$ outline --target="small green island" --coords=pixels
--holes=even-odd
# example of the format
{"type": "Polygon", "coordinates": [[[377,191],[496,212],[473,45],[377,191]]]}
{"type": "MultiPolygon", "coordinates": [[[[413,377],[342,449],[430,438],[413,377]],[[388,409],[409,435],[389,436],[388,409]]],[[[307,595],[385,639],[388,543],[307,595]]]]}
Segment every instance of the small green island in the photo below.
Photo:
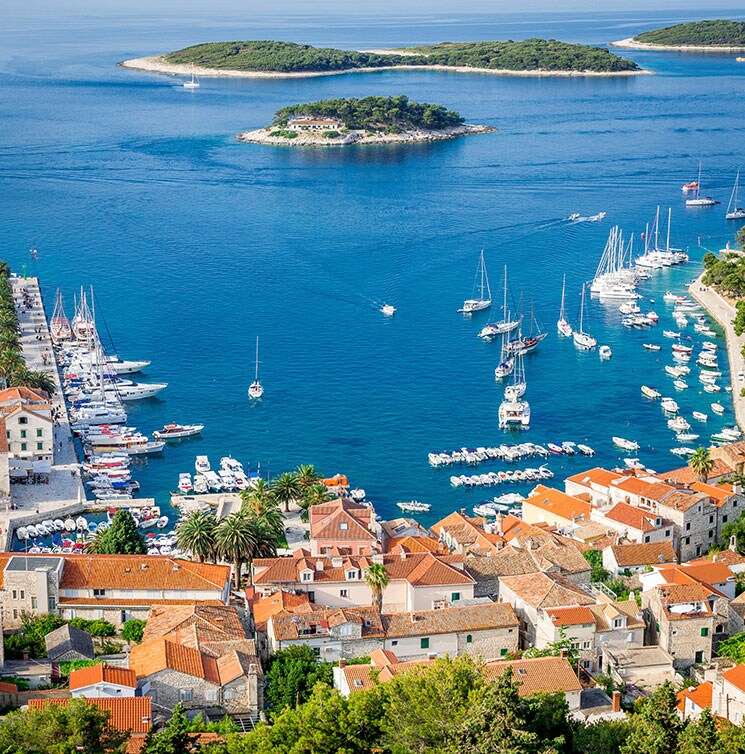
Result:
{"type": "Polygon", "coordinates": [[[604,48],[544,39],[531,38],[521,41],[493,41],[458,43],[446,42],[429,46],[403,48],[392,50],[350,51],[277,41],[240,41],[203,43],[158,56],[124,61],[120,66],[147,71],[184,75],[194,72],[203,76],[268,77],[304,77],[400,68],[420,68],[513,75],[631,75],[645,72],[634,62],[623,58],[604,48]]]}
{"type": "Polygon", "coordinates": [[[615,42],[613,46],[641,49],[649,49],[693,51],[738,51],[745,50],[745,22],[719,19],[687,23],[683,23],[644,32],[631,38],[615,42]]]}
{"type": "Polygon", "coordinates": [[[331,99],[287,106],[277,110],[271,125],[239,134],[236,139],[245,142],[289,146],[343,146],[355,144],[386,144],[437,141],[466,135],[494,132],[494,127],[466,124],[460,114],[439,105],[411,100],[403,94],[392,97],[369,96],[363,98],[331,99]]]}

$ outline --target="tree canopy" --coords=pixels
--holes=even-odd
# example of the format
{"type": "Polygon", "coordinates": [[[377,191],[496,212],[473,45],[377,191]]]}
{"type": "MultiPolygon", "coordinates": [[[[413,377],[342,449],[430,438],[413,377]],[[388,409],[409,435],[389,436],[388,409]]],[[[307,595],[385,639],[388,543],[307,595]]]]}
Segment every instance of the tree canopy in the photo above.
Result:
{"type": "Polygon", "coordinates": [[[97,533],[95,537],[89,544],[88,551],[97,554],[146,554],[147,550],[144,537],[139,530],[131,514],[125,510],[118,510],[114,516],[110,527],[103,532],[97,533]]]}
{"type": "Polygon", "coordinates": [[[634,41],[665,46],[745,46],[745,22],[719,19],[677,24],[644,32],[634,37],[634,41]]]}
{"type": "Polygon", "coordinates": [[[265,696],[268,706],[273,710],[278,711],[288,706],[292,707],[308,698],[314,686],[318,681],[333,684],[332,666],[328,663],[319,662],[319,652],[307,645],[297,645],[278,651],[270,658],[270,662],[266,675],[267,688],[265,696]]]}
{"type": "Polygon", "coordinates": [[[409,47],[383,54],[315,47],[287,42],[263,40],[204,43],[165,54],[163,59],[170,64],[194,64],[207,68],[249,71],[284,72],[324,72],[386,67],[436,65],[441,66],[458,66],[498,70],[542,70],[611,72],[639,70],[638,64],[618,56],[604,48],[567,43],[551,39],[530,38],[522,41],[493,41],[454,43],[447,42],[425,47],[409,47]]]}

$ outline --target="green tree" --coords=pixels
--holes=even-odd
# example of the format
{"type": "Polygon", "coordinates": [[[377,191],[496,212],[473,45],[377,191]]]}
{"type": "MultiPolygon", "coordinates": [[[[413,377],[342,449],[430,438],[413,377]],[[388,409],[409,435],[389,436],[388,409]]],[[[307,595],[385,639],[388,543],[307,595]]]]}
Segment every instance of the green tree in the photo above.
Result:
{"type": "Polygon", "coordinates": [[[259,523],[261,527],[273,533],[277,541],[283,533],[284,527],[284,517],[278,506],[278,500],[271,492],[269,487],[265,480],[259,479],[252,489],[241,491],[242,502],[241,511],[247,518],[259,523]]]}
{"type": "Polygon", "coordinates": [[[32,658],[43,658],[47,655],[45,637],[49,633],[65,624],[64,619],[54,614],[45,614],[38,616],[25,611],[20,614],[21,632],[7,635],[4,640],[5,651],[8,659],[20,659],[27,650],[32,658]]]}
{"type": "Polygon", "coordinates": [[[200,563],[204,563],[208,558],[212,559],[215,555],[216,549],[216,532],[217,524],[214,514],[210,511],[194,511],[182,519],[177,526],[176,531],[177,544],[179,548],[198,558],[200,563]]]}
{"type": "Polygon", "coordinates": [[[728,657],[734,659],[737,664],[745,663],[745,632],[741,632],[726,639],[718,644],[717,654],[721,657],[728,657]]]}
{"type": "Polygon", "coordinates": [[[70,622],[71,627],[72,626],[88,632],[93,637],[101,639],[101,646],[103,649],[103,639],[116,635],[116,627],[110,622],[103,619],[88,620],[79,618],[73,618],[70,622]]]}
{"type": "Polygon", "coordinates": [[[297,467],[294,473],[295,473],[300,489],[301,495],[305,496],[306,492],[318,482],[322,478],[315,468],[312,464],[305,464],[297,467]]]}
{"type": "Polygon", "coordinates": [[[700,447],[689,456],[688,464],[690,468],[694,473],[700,482],[706,482],[715,464],[714,460],[711,456],[708,448],[700,447]]]}
{"type": "Polygon", "coordinates": [[[285,512],[289,512],[289,504],[299,499],[302,495],[302,491],[298,477],[297,472],[285,472],[276,478],[271,487],[272,494],[279,503],[283,505],[285,512]]]}
{"type": "Polygon", "coordinates": [[[277,651],[270,659],[266,677],[267,688],[265,696],[269,708],[276,711],[302,703],[309,697],[314,685],[319,681],[333,686],[333,672],[331,664],[319,661],[319,651],[304,644],[277,651]]]}
{"type": "Polygon", "coordinates": [[[15,387],[22,386],[43,390],[50,396],[54,394],[56,388],[54,380],[52,376],[46,372],[35,370],[30,370],[23,368],[10,375],[8,381],[9,386],[15,387]]]}
{"type": "Polygon", "coordinates": [[[374,605],[377,607],[378,611],[382,611],[383,592],[389,581],[389,576],[385,565],[381,563],[373,563],[364,570],[364,577],[366,582],[372,591],[374,605]]]}
{"type": "Polygon", "coordinates": [[[724,748],[718,731],[716,717],[712,715],[710,709],[706,707],[697,720],[691,720],[681,734],[679,740],[678,754],[729,754],[724,748]]]}
{"type": "Polygon", "coordinates": [[[146,554],[147,549],[144,537],[138,530],[132,515],[127,510],[118,510],[114,516],[110,527],[96,536],[90,552],[97,554],[146,554]]]}
{"type": "Polygon", "coordinates": [[[637,714],[631,718],[632,726],[631,732],[621,749],[621,754],[677,754],[679,737],[685,725],[678,716],[676,708],[676,691],[671,682],[667,681],[654,691],[651,697],[638,700],[635,706],[637,714]]]}
{"type": "Polygon", "coordinates": [[[183,710],[183,706],[180,702],[175,707],[171,716],[163,729],[156,733],[151,731],[146,738],[141,754],[189,754],[192,750],[192,742],[190,734],[190,726],[183,710]]]}
{"type": "Polygon", "coordinates": [[[141,643],[146,624],[146,620],[132,618],[123,623],[121,635],[123,639],[131,643],[141,643]]]}
{"type": "Polygon", "coordinates": [[[592,582],[605,582],[610,576],[609,572],[603,567],[602,554],[599,550],[590,550],[586,550],[582,553],[584,557],[591,566],[591,575],[590,577],[592,582]]]}
{"type": "Polygon", "coordinates": [[[722,528],[722,542],[723,546],[728,546],[731,537],[735,537],[737,553],[741,554],[745,554],[745,514],[741,514],[741,516],[733,521],[726,523],[722,528]]]}
{"type": "Polygon", "coordinates": [[[87,754],[124,754],[129,735],[113,728],[109,722],[109,713],[92,704],[88,705],[84,699],[74,699],[66,706],[49,704],[40,710],[15,711],[8,714],[0,727],[0,753],[5,754],[73,754],[78,751],[87,754]]]}
{"type": "Polygon", "coordinates": [[[625,720],[617,721],[602,721],[589,725],[577,725],[573,737],[573,750],[575,754],[619,754],[630,733],[631,723],[625,720]]]}
{"type": "Polygon", "coordinates": [[[255,543],[255,530],[246,515],[238,511],[227,516],[218,523],[215,533],[217,551],[222,558],[233,563],[234,570],[235,588],[240,589],[241,567],[246,558],[247,554],[252,548],[255,543]]]}

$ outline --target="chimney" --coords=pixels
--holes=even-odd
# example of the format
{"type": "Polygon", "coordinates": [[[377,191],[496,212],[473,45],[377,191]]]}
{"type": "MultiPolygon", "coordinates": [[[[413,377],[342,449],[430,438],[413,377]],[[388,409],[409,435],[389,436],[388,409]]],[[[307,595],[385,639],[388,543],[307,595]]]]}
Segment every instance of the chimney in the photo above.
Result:
{"type": "Polygon", "coordinates": [[[730,537],[729,548],[731,551],[736,552],[737,538],[734,534],[730,537]]]}
{"type": "Polygon", "coordinates": [[[612,695],[612,712],[616,713],[621,711],[621,695],[619,691],[614,691],[612,695]]]}
{"type": "Polygon", "coordinates": [[[339,662],[339,668],[344,668],[346,665],[346,660],[344,659],[340,659],[339,662]]]}
{"type": "Polygon", "coordinates": [[[560,650],[560,657],[564,659],[567,659],[568,657],[568,650],[565,648],[564,648],[560,650]]]}
{"type": "Polygon", "coordinates": [[[372,559],[373,563],[378,564],[384,564],[384,557],[382,553],[377,553],[373,554],[372,559]]]}
{"type": "Polygon", "coordinates": [[[436,659],[438,654],[431,652],[427,654],[427,659],[432,661],[436,659]]]}
{"type": "Polygon", "coordinates": [[[324,569],[324,564],[323,559],[318,559],[316,562],[316,571],[323,571],[324,569]]]}
{"type": "Polygon", "coordinates": [[[402,548],[400,552],[400,559],[402,560],[406,560],[407,555],[404,549],[402,548]]]}
{"type": "Polygon", "coordinates": [[[461,515],[465,517],[466,515],[466,508],[461,508],[460,513],[461,515]]]}
{"type": "Polygon", "coordinates": [[[498,513],[496,517],[495,526],[496,524],[496,531],[499,536],[504,536],[503,525],[504,517],[502,513],[498,513]]]}

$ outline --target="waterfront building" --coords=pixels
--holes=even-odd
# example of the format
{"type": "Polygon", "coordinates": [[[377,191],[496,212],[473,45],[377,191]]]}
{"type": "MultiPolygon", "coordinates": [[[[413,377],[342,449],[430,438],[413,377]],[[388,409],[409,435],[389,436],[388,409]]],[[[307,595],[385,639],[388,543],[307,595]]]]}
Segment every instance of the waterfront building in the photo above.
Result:
{"type": "Polygon", "coordinates": [[[310,116],[302,115],[289,118],[287,122],[287,129],[294,131],[337,131],[345,128],[344,122],[335,118],[326,118],[318,116],[310,116]]]}
{"type": "Polygon", "coordinates": [[[591,517],[592,505],[588,502],[555,489],[539,484],[522,504],[523,520],[530,524],[539,524],[544,523],[570,534],[577,525],[589,521],[591,517]]]}
{"type": "Polygon", "coordinates": [[[321,555],[334,551],[344,555],[365,555],[382,549],[380,544],[374,509],[343,498],[312,506],[308,510],[310,530],[309,537],[311,555],[321,555]]]}
{"type": "Polygon", "coordinates": [[[594,509],[591,514],[594,521],[621,534],[626,539],[635,543],[668,542],[673,544],[673,525],[671,521],[651,512],[623,502],[619,502],[606,509],[594,509]]]}
{"type": "Polygon", "coordinates": [[[41,390],[24,387],[15,387],[0,391],[0,416],[4,421],[4,428],[8,446],[9,458],[54,463],[54,441],[51,399],[47,393],[41,390]]]}

